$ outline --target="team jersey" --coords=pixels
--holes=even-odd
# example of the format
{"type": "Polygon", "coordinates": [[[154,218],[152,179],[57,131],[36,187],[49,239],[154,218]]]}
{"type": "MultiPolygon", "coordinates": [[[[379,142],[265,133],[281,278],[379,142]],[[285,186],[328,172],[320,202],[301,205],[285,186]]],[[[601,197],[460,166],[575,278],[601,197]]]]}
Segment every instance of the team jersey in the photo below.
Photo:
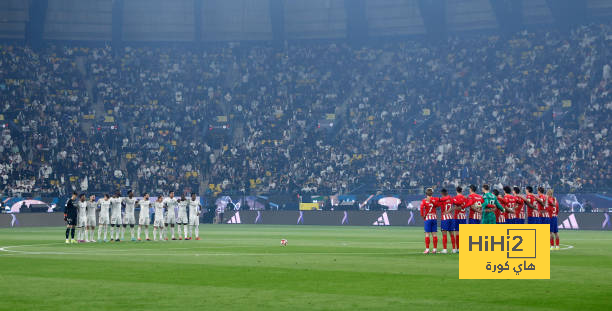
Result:
{"type": "Polygon", "coordinates": [[[115,216],[121,215],[121,207],[122,199],[120,198],[112,198],[110,199],[111,203],[111,216],[115,216]]]}
{"type": "Polygon", "coordinates": [[[87,213],[87,202],[85,201],[79,201],[78,204],[78,215],[81,219],[81,217],[86,217],[87,213]]]}
{"type": "MultiPolygon", "coordinates": [[[[471,193],[468,197],[468,201],[467,206],[471,206],[477,202],[484,203],[482,196],[481,196],[476,193],[471,193]]],[[[482,213],[480,212],[475,211],[470,208],[469,213],[469,218],[478,220],[482,219],[482,213]]]]}
{"type": "Polygon", "coordinates": [[[420,208],[420,213],[424,220],[437,220],[436,209],[438,198],[432,197],[431,198],[427,198],[423,199],[420,208]]]}
{"type": "Polygon", "coordinates": [[[163,199],[163,203],[166,205],[167,209],[167,213],[170,215],[174,215],[175,211],[176,206],[177,208],[178,201],[176,197],[174,198],[168,198],[170,197],[163,199]]]}
{"type": "Polygon", "coordinates": [[[452,197],[447,195],[447,196],[439,198],[436,202],[436,207],[440,207],[441,209],[441,219],[444,220],[451,220],[454,218],[452,199],[452,197]]]}
{"type": "Polygon", "coordinates": [[[156,202],[154,203],[155,215],[155,219],[157,220],[161,220],[163,219],[164,209],[164,202],[156,202]]]}
{"type": "Polygon", "coordinates": [[[134,212],[136,200],[135,198],[131,198],[127,197],[122,199],[125,204],[125,213],[129,215],[135,214],[134,213],[134,212]]]}
{"type": "Polygon", "coordinates": [[[528,206],[527,207],[527,217],[540,217],[539,215],[536,197],[532,194],[528,194],[527,197],[527,201],[534,207],[532,208],[528,206]]]}
{"type": "Polygon", "coordinates": [[[506,210],[505,214],[505,218],[508,219],[515,219],[516,217],[516,212],[515,210],[517,206],[517,198],[512,195],[508,194],[505,194],[503,198],[503,203],[500,199],[500,201],[506,210]]]}
{"type": "Polygon", "coordinates": [[[547,202],[547,207],[549,215],[549,217],[557,217],[559,212],[559,205],[557,199],[551,196],[549,196],[547,202]]]}
{"type": "Polygon", "coordinates": [[[181,215],[186,215],[187,213],[187,204],[188,204],[186,200],[181,200],[178,204],[178,214],[181,215]]]}
{"type": "Polygon", "coordinates": [[[143,200],[145,199],[141,200],[138,203],[140,207],[140,214],[144,215],[146,215],[142,213],[144,213],[148,216],[151,203],[149,200],[143,200]]]}
{"type": "Polygon", "coordinates": [[[454,197],[453,196],[452,202],[456,207],[455,211],[454,212],[454,219],[466,219],[465,211],[467,200],[462,194],[459,194],[454,197]]]}
{"type": "Polygon", "coordinates": [[[99,207],[100,205],[100,215],[108,217],[111,204],[111,200],[110,199],[108,200],[101,199],[98,202],[99,207]]]}
{"type": "Polygon", "coordinates": [[[199,201],[197,200],[190,200],[188,201],[189,211],[189,215],[192,217],[197,216],[199,212],[199,201]]]}
{"type": "Polygon", "coordinates": [[[543,194],[539,194],[538,197],[542,200],[544,204],[542,204],[538,202],[538,210],[540,214],[540,217],[549,217],[548,209],[547,208],[547,204],[548,200],[547,196],[543,194]]]}
{"type": "Polygon", "coordinates": [[[515,216],[516,218],[521,219],[525,219],[525,214],[524,210],[525,202],[523,198],[517,195],[515,196],[514,196],[516,201],[515,216]]]}
{"type": "Polygon", "coordinates": [[[504,220],[506,218],[507,214],[505,211],[508,203],[507,202],[505,198],[501,196],[499,196],[497,197],[498,201],[504,209],[504,211],[497,209],[494,210],[497,222],[499,223],[503,216],[504,220]]]}
{"type": "Polygon", "coordinates": [[[95,201],[87,201],[87,211],[88,217],[95,217],[96,215],[96,211],[97,205],[95,201]]]}

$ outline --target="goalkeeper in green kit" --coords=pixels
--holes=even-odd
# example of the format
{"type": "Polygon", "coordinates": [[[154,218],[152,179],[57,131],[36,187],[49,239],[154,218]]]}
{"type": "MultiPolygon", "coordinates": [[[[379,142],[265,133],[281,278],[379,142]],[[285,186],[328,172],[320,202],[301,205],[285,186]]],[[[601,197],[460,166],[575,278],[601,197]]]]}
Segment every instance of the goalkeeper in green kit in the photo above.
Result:
{"type": "Polygon", "coordinates": [[[483,184],[482,188],[484,195],[482,196],[484,201],[482,205],[483,209],[482,220],[481,224],[496,224],[495,208],[500,209],[503,213],[504,209],[499,202],[496,196],[490,193],[490,188],[488,184],[483,184]]]}

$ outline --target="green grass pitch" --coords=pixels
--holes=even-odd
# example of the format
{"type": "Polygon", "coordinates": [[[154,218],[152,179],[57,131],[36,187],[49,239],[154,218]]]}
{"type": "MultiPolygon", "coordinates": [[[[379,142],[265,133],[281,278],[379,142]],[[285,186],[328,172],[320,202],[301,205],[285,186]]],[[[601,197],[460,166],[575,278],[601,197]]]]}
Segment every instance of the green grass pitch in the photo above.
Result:
{"type": "Polygon", "coordinates": [[[565,231],[560,233],[563,250],[551,253],[551,280],[458,280],[458,255],[423,255],[423,234],[421,228],[389,227],[267,226],[257,225],[202,225],[201,229],[202,241],[129,242],[64,245],[64,228],[32,228],[0,229],[0,310],[292,310],[579,310],[611,310],[612,288],[612,233],[593,231],[565,231]],[[288,240],[288,247],[279,247],[282,237],[288,240]]]}

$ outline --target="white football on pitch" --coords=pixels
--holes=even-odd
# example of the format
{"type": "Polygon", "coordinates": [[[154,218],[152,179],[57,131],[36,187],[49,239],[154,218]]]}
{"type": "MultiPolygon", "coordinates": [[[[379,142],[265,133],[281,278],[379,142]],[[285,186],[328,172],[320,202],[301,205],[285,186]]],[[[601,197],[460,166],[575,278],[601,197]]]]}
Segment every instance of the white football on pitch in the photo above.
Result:
{"type": "Polygon", "coordinates": [[[286,239],[282,239],[280,243],[281,246],[287,246],[287,240],[286,239]]]}

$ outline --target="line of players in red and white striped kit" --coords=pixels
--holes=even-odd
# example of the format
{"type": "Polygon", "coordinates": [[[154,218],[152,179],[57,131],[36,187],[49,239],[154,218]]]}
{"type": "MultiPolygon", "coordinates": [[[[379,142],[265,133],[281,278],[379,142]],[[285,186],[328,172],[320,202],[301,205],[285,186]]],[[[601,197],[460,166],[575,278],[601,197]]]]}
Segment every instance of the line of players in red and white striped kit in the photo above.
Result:
{"type": "MultiPolygon", "coordinates": [[[[494,206],[481,206],[484,202],[483,197],[477,193],[476,185],[470,185],[468,197],[464,196],[462,187],[456,187],[456,196],[450,196],[445,188],[440,190],[441,197],[434,197],[432,187],[425,190],[426,197],[421,201],[420,212],[421,216],[424,220],[425,238],[425,254],[437,252],[438,239],[437,234],[437,209],[440,209],[441,226],[443,249],[440,253],[448,253],[447,246],[447,236],[450,235],[452,246],[452,253],[459,253],[459,224],[481,224],[483,208],[494,208],[494,206]],[[430,251],[430,243],[433,242],[433,247],[430,251]]],[[[492,191],[505,211],[495,208],[496,224],[525,224],[525,220],[530,224],[550,224],[550,240],[551,250],[559,250],[558,220],[559,206],[557,199],[553,195],[553,189],[546,190],[539,186],[535,195],[531,186],[524,187],[526,195],[521,194],[521,188],[515,187],[503,186],[504,195],[496,189],[492,191]]],[[[483,185],[483,190],[488,192],[488,185],[483,185]]]]}

